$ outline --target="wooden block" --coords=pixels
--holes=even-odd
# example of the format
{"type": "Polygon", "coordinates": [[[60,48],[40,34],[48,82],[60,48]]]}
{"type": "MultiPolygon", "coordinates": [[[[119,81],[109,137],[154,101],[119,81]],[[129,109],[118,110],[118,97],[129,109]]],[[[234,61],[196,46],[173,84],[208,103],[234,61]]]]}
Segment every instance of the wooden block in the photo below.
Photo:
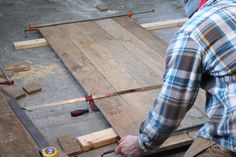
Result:
{"type": "Polygon", "coordinates": [[[101,131],[96,132],[86,135],[78,137],[77,137],[81,146],[84,152],[85,151],[91,150],[93,149],[110,144],[115,143],[117,140],[118,136],[114,130],[113,128],[109,128],[101,131]]]}
{"type": "Polygon", "coordinates": [[[41,90],[41,87],[37,84],[30,83],[30,84],[25,85],[22,87],[25,92],[30,95],[40,92],[41,92],[42,88],[41,90]]]}
{"type": "Polygon", "coordinates": [[[80,146],[77,138],[72,135],[67,135],[63,136],[57,138],[59,139],[57,139],[60,146],[65,153],[70,156],[77,155],[81,153],[82,151],[81,147],[80,146]]]}
{"type": "Polygon", "coordinates": [[[174,27],[178,27],[181,26],[186,23],[188,19],[186,18],[181,18],[183,19],[179,19],[164,21],[155,22],[151,23],[141,24],[142,27],[148,30],[153,30],[162,29],[174,27]]]}
{"type": "Polygon", "coordinates": [[[26,96],[26,95],[22,89],[17,87],[13,85],[9,86],[5,86],[1,87],[2,92],[9,96],[10,97],[15,98],[17,100],[22,98],[26,96]]]}
{"type": "Polygon", "coordinates": [[[8,65],[5,70],[9,72],[16,72],[29,71],[31,69],[29,65],[8,65]]]}
{"type": "Polygon", "coordinates": [[[107,4],[108,3],[102,2],[101,3],[96,6],[96,7],[98,10],[103,12],[104,11],[105,11],[109,10],[109,8],[107,4]]]}
{"type": "Polygon", "coordinates": [[[37,39],[25,41],[15,42],[13,43],[15,50],[21,50],[31,48],[39,47],[48,45],[47,40],[43,38],[39,39],[37,39]]]}

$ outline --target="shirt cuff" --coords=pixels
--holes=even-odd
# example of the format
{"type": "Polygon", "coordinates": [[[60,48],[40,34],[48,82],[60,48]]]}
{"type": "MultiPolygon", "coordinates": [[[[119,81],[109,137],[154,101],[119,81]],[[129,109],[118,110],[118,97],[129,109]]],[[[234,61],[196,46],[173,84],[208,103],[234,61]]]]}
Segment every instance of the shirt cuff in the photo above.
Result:
{"type": "Polygon", "coordinates": [[[147,150],[143,142],[141,134],[139,136],[139,144],[142,150],[145,151],[147,150]]]}

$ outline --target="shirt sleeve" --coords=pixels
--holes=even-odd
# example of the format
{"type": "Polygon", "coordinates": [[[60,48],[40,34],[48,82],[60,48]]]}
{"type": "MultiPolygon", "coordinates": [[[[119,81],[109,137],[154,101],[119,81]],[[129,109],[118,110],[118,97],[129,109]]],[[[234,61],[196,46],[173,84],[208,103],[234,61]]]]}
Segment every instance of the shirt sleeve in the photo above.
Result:
{"type": "Polygon", "coordinates": [[[179,125],[184,117],[186,112],[191,108],[196,98],[199,89],[202,76],[202,51],[199,45],[191,38],[189,34],[181,33],[175,35],[170,44],[167,50],[166,57],[166,67],[165,72],[163,77],[164,83],[162,88],[159,94],[154,103],[152,108],[149,112],[147,118],[142,127],[140,131],[139,140],[140,146],[144,149],[150,149],[154,146],[157,147],[161,145],[179,125]]]}

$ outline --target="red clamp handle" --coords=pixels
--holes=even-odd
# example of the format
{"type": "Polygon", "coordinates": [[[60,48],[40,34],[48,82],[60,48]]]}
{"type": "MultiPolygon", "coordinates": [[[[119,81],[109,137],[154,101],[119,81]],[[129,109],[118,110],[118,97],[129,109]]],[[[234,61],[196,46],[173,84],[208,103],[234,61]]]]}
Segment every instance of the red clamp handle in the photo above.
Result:
{"type": "Polygon", "coordinates": [[[85,113],[89,112],[89,109],[78,109],[80,110],[73,111],[71,112],[71,116],[74,117],[82,115],[85,113]]]}
{"type": "Polygon", "coordinates": [[[95,105],[94,100],[92,96],[93,95],[87,95],[89,96],[85,96],[86,103],[87,102],[89,102],[91,109],[91,110],[95,110],[95,105]]]}
{"type": "Polygon", "coordinates": [[[32,32],[36,31],[34,32],[38,32],[39,30],[39,26],[35,25],[34,27],[32,24],[29,24],[28,27],[28,31],[32,32]]]}
{"type": "Polygon", "coordinates": [[[14,80],[6,80],[8,81],[0,82],[0,85],[13,85],[14,84],[14,80]]]}

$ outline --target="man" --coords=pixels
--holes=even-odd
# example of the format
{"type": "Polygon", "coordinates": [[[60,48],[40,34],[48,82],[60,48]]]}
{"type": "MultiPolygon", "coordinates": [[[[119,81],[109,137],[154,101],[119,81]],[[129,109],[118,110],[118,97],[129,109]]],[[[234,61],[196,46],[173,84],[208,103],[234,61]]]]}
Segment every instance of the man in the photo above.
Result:
{"type": "Polygon", "coordinates": [[[185,157],[229,157],[236,156],[236,0],[184,0],[187,16],[191,17],[188,21],[175,35],[171,42],[166,54],[166,69],[163,77],[164,84],[158,97],[155,101],[152,110],[149,111],[147,118],[141,128],[139,136],[127,136],[122,138],[119,145],[116,149],[116,153],[125,155],[129,157],[138,156],[146,149],[152,149],[152,147],[161,145],[179,125],[185,114],[192,106],[200,87],[206,91],[206,102],[205,110],[211,122],[205,124],[198,132],[198,137],[193,143],[185,155],[185,157]]]}

